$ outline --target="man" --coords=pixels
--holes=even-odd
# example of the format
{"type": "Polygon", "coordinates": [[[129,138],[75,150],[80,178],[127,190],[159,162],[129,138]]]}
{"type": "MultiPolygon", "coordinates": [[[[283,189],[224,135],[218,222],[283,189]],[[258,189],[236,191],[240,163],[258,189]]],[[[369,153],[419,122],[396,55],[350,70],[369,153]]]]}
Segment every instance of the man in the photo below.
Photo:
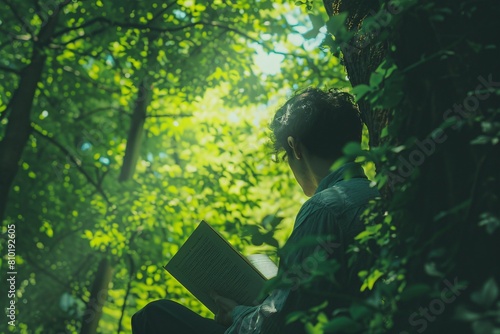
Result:
{"type": "Polygon", "coordinates": [[[305,310],[320,304],[326,299],[328,303],[326,312],[345,305],[342,300],[329,296],[336,291],[342,291],[347,294],[358,292],[356,265],[349,269],[346,252],[347,246],[362,229],[363,225],[359,218],[369,200],[378,196],[377,190],[370,187],[361,167],[352,161],[331,172],[331,165],[342,156],[342,149],[346,143],[353,141],[361,142],[362,123],[351,95],[335,90],[324,91],[316,88],[308,88],[295,95],[278,110],[271,124],[275,153],[287,161],[297,181],[307,196],[311,197],[302,207],[297,216],[292,233],[285,246],[285,250],[280,260],[279,275],[281,283],[262,304],[255,306],[244,306],[222,296],[213,295],[219,307],[215,321],[202,318],[180,305],[169,301],[158,301],[152,303],[132,317],[133,333],[207,333],[211,334],[280,333],[305,333],[302,322],[285,325],[286,314],[294,311],[305,310]],[[326,274],[317,279],[313,274],[322,267],[326,274]]]}

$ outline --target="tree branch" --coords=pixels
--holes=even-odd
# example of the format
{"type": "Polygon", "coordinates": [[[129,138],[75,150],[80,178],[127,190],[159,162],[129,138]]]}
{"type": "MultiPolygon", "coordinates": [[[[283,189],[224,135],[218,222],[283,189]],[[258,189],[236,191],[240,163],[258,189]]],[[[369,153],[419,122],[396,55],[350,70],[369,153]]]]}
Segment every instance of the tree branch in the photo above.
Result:
{"type": "Polygon", "coordinates": [[[59,4],[58,9],[59,10],[63,9],[66,6],[72,2],[72,0],[65,0],[59,4]]]}
{"type": "Polygon", "coordinates": [[[104,17],[97,17],[79,26],[65,29],[55,34],[55,38],[67,32],[87,27],[96,23],[104,23],[108,26],[96,30],[88,34],[78,36],[67,42],[61,45],[66,45],[83,38],[94,36],[110,27],[117,27],[135,29],[146,30],[163,33],[168,32],[175,32],[198,26],[211,26],[225,29],[226,30],[234,32],[254,42],[261,44],[260,41],[237,29],[216,21],[198,21],[179,26],[167,28],[155,27],[148,24],[143,24],[124,22],[113,21],[104,17]]]}
{"type": "Polygon", "coordinates": [[[146,118],[155,118],[168,117],[172,118],[179,117],[192,117],[195,115],[191,114],[159,114],[155,115],[147,115],[146,118]]]}
{"type": "Polygon", "coordinates": [[[65,72],[70,73],[89,83],[98,88],[108,92],[111,93],[120,93],[120,89],[114,89],[110,87],[104,85],[96,81],[85,76],[82,76],[80,72],[68,66],[63,66],[63,68],[62,68],[65,72]]]}
{"type": "Polygon", "coordinates": [[[80,226],[80,227],[68,230],[63,233],[56,235],[53,239],[46,254],[47,255],[53,252],[56,248],[60,242],[61,242],[68,237],[87,228],[86,226],[80,226]]]}
{"type": "Polygon", "coordinates": [[[34,33],[31,28],[27,23],[12,4],[7,0],[0,0],[3,2],[10,8],[12,12],[16,19],[20,22],[22,26],[26,28],[27,32],[32,36],[34,36],[34,33]]]}
{"type": "Polygon", "coordinates": [[[56,38],[65,34],[71,31],[73,31],[85,28],[101,22],[106,22],[107,20],[106,18],[102,17],[97,17],[92,19],[91,19],[84,23],[78,26],[70,27],[65,28],[59,31],[54,34],[54,38],[56,38]]]}
{"type": "MultiPolygon", "coordinates": [[[[122,330],[122,324],[125,313],[128,298],[130,294],[132,286],[133,279],[135,272],[136,265],[133,257],[130,253],[130,250],[127,254],[127,255],[129,262],[130,267],[129,272],[129,279],[127,283],[126,294],[125,292],[124,300],[122,305],[120,318],[118,324],[118,328],[117,333],[120,334],[122,330]]],[[[129,249],[133,244],[135,237],[140,234],[140,231],[135,231],[131,236],[128,243],[129,249]]]]}
{"type": "Polygon", "coordinates": [[[81,174],[83,174],[87,181],[94,186],[97,191],[103,198],[110,207],[112,204],[100,185],[85,171],[81,165],[81,163],[72,153],[56,140],[52,137],[48,135],[44,134],[36,128],[37,127],[32,126],[32,130],[39,135],[60,149],[63,153],[67,155],[74,164],[81,174]]]}
{"type": "Polygon", "coordinates": [[[299,55],[287,52],[283,52],[277,51],[272,47],[236,28],[217,21],[198,21],[179,26],[167,28],[155,27],[148,24],[143,24],[124,22],[113,21],[104,17],[97,17],[79,26],[64,29],[54,35],[59,36],[71,31],[90,26],[96,23],[104,23],[108,25],[95,30],[89,33],[78,36],[60,45],[65,46],[83,38],[92,37],[102,32],[111,27],[119,27],[129,29],[147,30],[152,32],[165,33],[171,33],[198,26],[209,26],[222,29],[232,32],[243,37],[248,40],[253,42],[263,47],[267,52],[287,56],[302,58],[307,58],[307,55],[299,55]]]}
{"type": "Polygon", "coordinates": [[[102,49],[97,53],[92,54],[92,51],[96,52],[95,51],[95,47],[88,48],[87,50],[80,51],[76,49],[72,49],[64,47],[63,45],[52,43],[50,43],[48,47],[51,49],[56,50],[68,51],[72,53],[81,57],[91,57],[95,60],[100,62],[103,63],[103,60],[98,57],[107,49],[102,49]]]}
{"type": "MultiPolygon", "coordinates": [[[[38,265],[37,261],[33,260],[28,254],[25,258],[29,264],[33,267],[49,277],[69,291],[73,290],[70,284],[70,282],[66,282],[62,281],[59,277],[50,271],[46,269],[42,266],[38,265]]],[[[79,296],[78,298],[80,298],[86,304],[86,300],[79,296]]]]}
{"type": "Polygon", "coordinates": [[[0,65],[0,71],[2,71],[12,73],[18,75],[22,74],[21,73],[21,71],[11,68],[6,66],[0,65]]]}
{"type": "MultiPolygon", "coordinates": [[[[1,51],[6,47],[12,45],[12,41],[7,41],[9,42],[5,42],[1,44],[0,45],[0,51],[1,51]]],[[[1,28],[0,30],[1,32],[1,28]]]]}
{"type": "MultiPolygon", "coordinates": [[[[112,26],[117,26],[124,27],[125,22],[121,24],[108,19],[104,17],[96,17],[78,26],[70,27],[65,28],[59,31],[54,34],[54,38],[61,36],[69,32],[89,27],[97,23],[106,23],[112,26]]],[[[164,8],[154,15],[150,22],[153,22],[172,6],[177,4],[177,0],[174,0],[164,8]]],[[[143,28],[148,26],[146,25],[141,25],[143,28]]]]}
{"type": "Polygon", "coordinates": [[[103,107],[97,108],[86,113],[83,113],[79,116],[75,118],[75,121],[79,121],[101,111],[114,110],[119,111],[126,114],[126,115],[130,117],[132,115],[125,111],[125,109],[119,107],[105,106],[107,107],[103,107]]]}
{"type": "Polygon", "coordinates": [[[166,7],[162,9],[157,13],[155,14],[151,20],[152,23],[154,21],[172,7],[172,6],[177,4],[177,0],[173,0],[175,1],[170,2],[166,7]]]}
{"type": "Polygon", "coordinates": [[[33,5],[35,9],[35,13],[40,19],[40,17],[39,13],[41,12],[41,8],[38,0],[33,0],[33,5]]]}
{"type": "Polygon", "coordinates": [[[81,39],[86,38],[90,38],[99,34],[102,32],[103,32],[109,28],[110,27],[102,27],[104,28],[97,29],[93,31],[88,34],[84,34],[80,36],[78,36],[62,44],[60,44],[58,45],[65,46],[81,39]]]}

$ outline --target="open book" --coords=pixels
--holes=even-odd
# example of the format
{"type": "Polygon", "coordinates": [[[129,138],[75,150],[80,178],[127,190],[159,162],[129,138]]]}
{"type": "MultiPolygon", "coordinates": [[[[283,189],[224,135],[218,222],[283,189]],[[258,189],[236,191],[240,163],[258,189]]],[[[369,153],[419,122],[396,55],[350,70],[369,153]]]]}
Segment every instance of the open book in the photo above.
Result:
{"type": "Polygon", "coordinates": [[[202,221],[196,229],[164,268],[192,293],[200,301],[213,312],[217,312],[217,307],[210,295],[213,291],[220,295],[234,300],[241,305],[253,305],[261,301],[259,297],[266,281],[277,274],[277,266],[265,255],[259,254],[250,256],[246,258],[240,253],[225,239],[207,223],[202,221]]]}

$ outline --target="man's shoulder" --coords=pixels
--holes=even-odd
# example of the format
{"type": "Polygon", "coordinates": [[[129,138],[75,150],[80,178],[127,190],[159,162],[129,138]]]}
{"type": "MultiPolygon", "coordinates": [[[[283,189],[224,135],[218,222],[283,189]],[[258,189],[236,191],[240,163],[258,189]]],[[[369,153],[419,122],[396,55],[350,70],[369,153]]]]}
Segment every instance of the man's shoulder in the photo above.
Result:
{"type": "Polygon", "coordinates": [[[321,191],[312,196],[307,202],[305,202],[302,209],[309,212],[319,210],[331,210],[337,212],[342,211],[350,207],[365,205],[370,200],[380,195],[376,187],[371,187],[369,179],[363,178],[357,178],[337,182],[336,184],[321,191]]]}
{"type": "Polygon", "coordinates": [[[311,199],[314,203],[327,205],[331,203],[336,204],[340,202],[344,202],[349,199],[361,197],[361,200],[367,197],[375,197],[379,195],[377,188],[371,186],[371,181],[365,178],[354,178],[346,180],[342,180],[314,195],[311,199]]]}
{"type": "Polygon", "coordinates": [[[338,182],[335,184],[315,194],[307,201],[303,204],[296,218],[295,228],[301,225],[305,221],[310,219],[317,220],[328,220],[333,219],[338,220],[342,220],[347,212],[354,212],[363,207],[372,199],[379,196],[377,188],[370,186],[370,181],[365,178],[357,178],[338,182]]]}

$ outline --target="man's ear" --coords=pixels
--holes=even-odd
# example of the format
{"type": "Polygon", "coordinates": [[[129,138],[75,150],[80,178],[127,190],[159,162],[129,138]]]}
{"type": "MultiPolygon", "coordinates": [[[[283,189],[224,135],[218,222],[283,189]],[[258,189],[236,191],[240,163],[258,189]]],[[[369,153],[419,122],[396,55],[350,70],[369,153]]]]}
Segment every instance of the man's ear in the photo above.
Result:
{"type": "Polygon", "coordinates": [[[292,149],[295,159],[300,160],[302,156],[300,145],[292,136],[290,136],[287,138],[287,142],[290,147],[292,149]]]}

